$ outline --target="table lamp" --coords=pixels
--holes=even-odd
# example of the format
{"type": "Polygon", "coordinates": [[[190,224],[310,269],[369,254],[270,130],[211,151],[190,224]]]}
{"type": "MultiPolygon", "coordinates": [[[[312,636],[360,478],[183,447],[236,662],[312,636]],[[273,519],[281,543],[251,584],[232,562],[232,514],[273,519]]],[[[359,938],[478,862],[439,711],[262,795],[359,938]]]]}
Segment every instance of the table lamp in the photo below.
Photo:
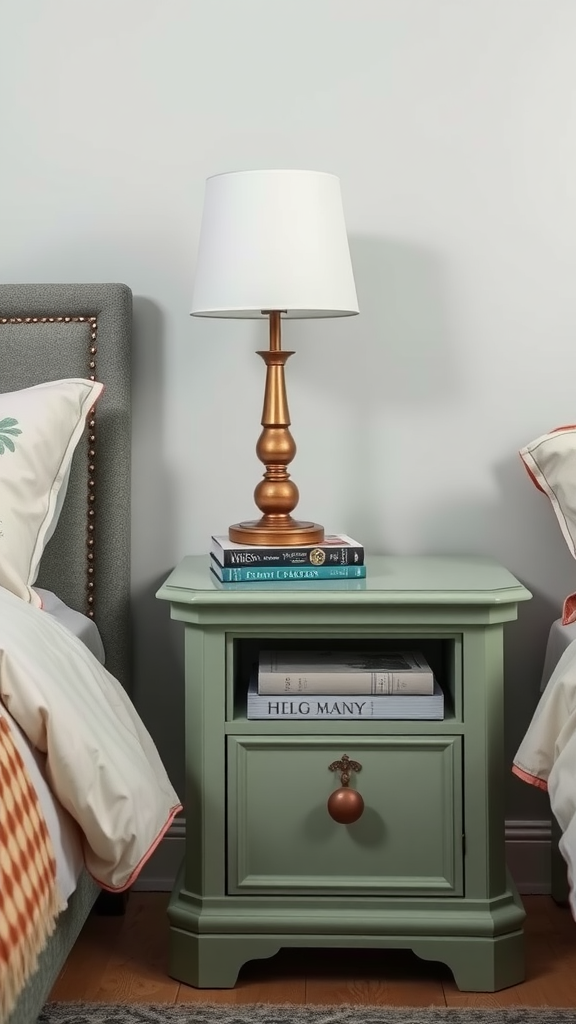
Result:
{"type": "Polygon", "coordinates": [[[269,349],[258,353],[267,365],[261,431],[255,450],[266,471],[254,491],[255,504],[262,514],[260,519],[237,523],[229,528],[229,540],[250,545],[290,546],[322,543],[325,529],[317,523],[297,520],[291,517],[300,495],[287,470],[297,451],[291,432],[284,372],[285,363],[292,353],[281,349],[281,319],[345,316],[359,313],[343,212],[339,178],[329,173],[297,170],[255,170],[218,174],[208,178],[206,184],[191,315],[222,318],[269,318],[269,349]]]}

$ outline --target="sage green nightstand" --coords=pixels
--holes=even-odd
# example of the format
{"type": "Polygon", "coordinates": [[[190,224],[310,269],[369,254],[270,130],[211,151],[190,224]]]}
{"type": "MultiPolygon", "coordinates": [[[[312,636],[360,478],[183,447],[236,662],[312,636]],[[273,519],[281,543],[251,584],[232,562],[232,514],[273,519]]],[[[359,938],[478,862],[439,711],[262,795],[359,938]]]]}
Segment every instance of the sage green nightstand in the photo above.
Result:
{"type": "Polygon", "coordinates": [[[208,557],[185,557],[156,595],[170,603],[172,617],[184,623],[186,707],[186,853],[170,904],[170,974],[183,982],[202,988],[232,987],[244,961],[272,956],[283,946],[409,948],[421,957],[448,964],[461,990],[492,991],[518,983],[524,978],[523,929],[524,911],[504,863],[503,624],[517,617],[517,604],[532,596],[507,570],[491,560],[472,557],[369,557],[366,580],[283,584],[217,584],[209,572],[208,557]],[[246,693],[250,670],[260,647],[325,645],[417,647],[425,653],[447,695],[444,721],[255,721],[246,719],[246,693]],[[340,781],[329,765],[346,754],[363,765],[351,782],[364,796],[365,811],[354,825],[337,824],[328,813],[327,800],[340,781]]]}

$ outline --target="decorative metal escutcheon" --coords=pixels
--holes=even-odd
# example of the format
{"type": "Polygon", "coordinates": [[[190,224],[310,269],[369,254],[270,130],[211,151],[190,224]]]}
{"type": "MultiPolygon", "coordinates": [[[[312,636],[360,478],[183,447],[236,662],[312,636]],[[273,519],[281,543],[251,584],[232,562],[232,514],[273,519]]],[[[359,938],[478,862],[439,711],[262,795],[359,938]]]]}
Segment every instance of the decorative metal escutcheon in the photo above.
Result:
{"type": "Polygon", "coordinates": [[[364,809],[364,801],[360,793],[355,790],[349,788],[351,772],[359,772],[363,769],[360,762],[350,759],[346,753],[341,759],[333,762],[329,766],[329,771],[341,772],[341,787],[330,795],[327,804],[328,812],[335,821],[342,824],[351,824],[360,818],[364,809]]]}

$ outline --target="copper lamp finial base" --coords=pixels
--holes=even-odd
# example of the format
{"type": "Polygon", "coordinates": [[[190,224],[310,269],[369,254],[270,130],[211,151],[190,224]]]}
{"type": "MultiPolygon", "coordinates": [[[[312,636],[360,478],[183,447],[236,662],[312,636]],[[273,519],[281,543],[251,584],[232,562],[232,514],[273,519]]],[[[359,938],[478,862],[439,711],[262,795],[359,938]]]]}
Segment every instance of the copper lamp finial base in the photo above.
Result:
{"type": "Polygon", "coordinates": [[[318,544],[324,542],[324,529],[321,525],[312,522],[295,520],[288,516],[285,522],[276,524],[266,524],[259,520],[240,522],[229,527],[229,538],[232,542],[246,544],[277,546],[288,546],[318,544]]]}

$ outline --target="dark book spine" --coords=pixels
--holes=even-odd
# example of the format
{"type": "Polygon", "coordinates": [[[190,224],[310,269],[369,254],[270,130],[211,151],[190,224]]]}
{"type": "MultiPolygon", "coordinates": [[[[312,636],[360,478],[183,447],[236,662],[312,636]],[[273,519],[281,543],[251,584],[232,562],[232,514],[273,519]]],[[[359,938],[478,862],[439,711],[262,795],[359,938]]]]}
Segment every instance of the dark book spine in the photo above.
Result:
{"type": "Polygon", "coordinates": [[[363,565],[365,556],[364,547],[330,545],[329,547],[281,549],[261,547],[248,548],[244,551],[228,550],[213,546],[212,551],[217,561],[224,567],[247,568],[296,566],[301,567],[325,567],[363,565]]]}

